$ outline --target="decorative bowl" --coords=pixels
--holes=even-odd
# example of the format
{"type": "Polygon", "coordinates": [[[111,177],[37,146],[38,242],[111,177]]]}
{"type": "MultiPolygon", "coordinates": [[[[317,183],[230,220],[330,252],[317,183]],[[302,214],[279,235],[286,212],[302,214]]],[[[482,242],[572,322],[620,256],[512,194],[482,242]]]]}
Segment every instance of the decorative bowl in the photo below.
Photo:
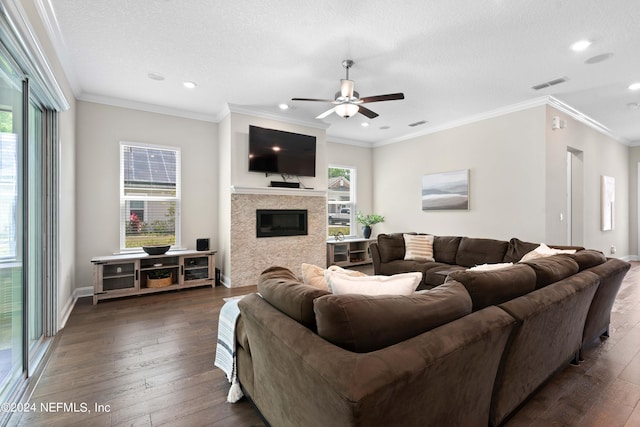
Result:
{"type": "Polygon", "coordinates": [[[170,245],[163,245],[161,246],[144,246],[142,247],[143,251],[150,255],[162,255],[166,253],[170,248],[170,245]]]}

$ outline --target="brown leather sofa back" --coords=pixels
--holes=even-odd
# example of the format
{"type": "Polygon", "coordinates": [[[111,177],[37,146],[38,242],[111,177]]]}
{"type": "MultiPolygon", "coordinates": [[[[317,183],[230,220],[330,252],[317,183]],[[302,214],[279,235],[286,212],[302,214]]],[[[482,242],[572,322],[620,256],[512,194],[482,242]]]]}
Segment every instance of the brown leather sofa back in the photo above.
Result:
{"type": "Polygon", "coordinates": [[[487,427],[491,394],[500,359],[515,322],[513,318],[497,307],[488,307],[391,346],[369,353],[356,353],[335,346],[284,314],[254,293],[242,299],[239,306],[251,342],[254,376],[254,389],[250,397],[270,425],[282,427],[369,426],[392,426],[415,427],[449,425],[475,427],[487,427]]]}
{"type": "Polygon", "coordinates": [[[490,305],[497,305],[530,292],[536,289],[536,274],[532,268],[523,264],[518,264],[510,267],[489,271],[475,271],[467,270],[451,272],[446,281],[454,280],[463,284],[469,293],[473,304],[473,312],[490,305]]]}
{"type": "Polygon", "coordinates": [[[435,262],[438,262],[455,265],[456,261],[456,257],[462,237],[456,236],[435,236],[433,245],[435,262]]]}
{"type": "Polygon", "coordinates": [[[364,353],[381,349],[418,335],[439,326],[471,313],[472,304],[470,296],[463,285],[453,281],[423,293],[406,296],[396,295],[371,296],[350,294],[344,295],[325,295],[314,300],[314,307],[319,336],[336,345],[350,351],[364,353]]]}
{"type": "Polygon", "coordinates": [[[614,301],[622,283],[624,277],[631,267],[629,263],[621,260],[612,258],[605,263],[598,265],[587,270],[597,275],[600,279],[600,285],[597,290],[590,307],[584,329],[582,342],[583,346],[595,339],[597,337],[604,334],[608,336],[611,312],[614,301]]]}
{"type": "Polygon", "coordinates": [[[523,263],[532,267],[536,274],[536,287],[538,289],[568,277],[578,272],[579,268],[578,264],[570,257],[566,255],[557,255],[548,257],[539,258],[523,262],[523,263]]]}
{"type": "Polygon", "coordinates": [[[548,378],[570,360],[577,359],[582,339],[582,332],[589,307],[600,281],[597,275],[591,272],[585,271],[507,302],[498,306],[519,321],[505,351],[495,386],[491,410],[490,425],[498,426],[548,378]]]}
{"type": "Polygon", "coordinates": [[[313,307],[313,300],[318,297],[330,294],[329,292],[312,286],[301,283],[289,269],[282,267],[276,267],[278,270],[271,268],[261,274],[258,280],[258,291],[262,296],[266,300],[272,305],[285,314],[306,327],[314,331],[317,329],[313,307]]]}
{"type": "Polygon", "coordinates": [[[508,246],[508,242],[499,240],[480,238],[462,237],[456,256],[456,265],[467,267],[472,267],[477,265],[502,263],[508,246]]]}

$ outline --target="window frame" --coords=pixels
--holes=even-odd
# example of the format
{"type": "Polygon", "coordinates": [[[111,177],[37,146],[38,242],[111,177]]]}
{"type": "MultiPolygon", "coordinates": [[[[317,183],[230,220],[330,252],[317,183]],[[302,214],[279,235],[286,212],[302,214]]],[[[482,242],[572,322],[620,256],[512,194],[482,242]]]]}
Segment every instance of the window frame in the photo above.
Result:
{"type": "Polygon", "coordinates": [[[331,190],[327,187],[327,234],[329,239],[335,236],[331,232],[331,225],[328,220],[329,212],[329,205],[348,205],[350,210],[349,229],[349,233],[344,236],[347,237],[357,237],[357,231],[355,217],[356,219],[356,207],[357,185],[357,169],[355,166],[351,166],[334,164],[329,164],[327,168],[327,177],[329,174],[329,169],[348,169],[350,177],[349,178],[350,189],[349,194],[349,199],[348,203],[338,200],[330,200],[330,194],[331,190]]]}
{"type": "Polygon", "coordinates": [[[175,201],[175,222],[174,226],[175,234],[175,243],[171,245],[171,249],[181,249],[181,151],[180,147],[162,145],[128,141],[121,141],[119,145],[119,203],[120,201],[119,216],[120,252],[140,252],[143,247],[126,247],[126,238],[127,220],[125,220],[125,212],[131,201],[142,201],[147,211],[149,202],[160,202],[175,201]],[[172,151],[175,153],[176,161],[176,181],[175,196],[158,196],[140,195],[139,193],[125,194],[124,169],[124,147],[135,147],[149,149],[172,151]]]}

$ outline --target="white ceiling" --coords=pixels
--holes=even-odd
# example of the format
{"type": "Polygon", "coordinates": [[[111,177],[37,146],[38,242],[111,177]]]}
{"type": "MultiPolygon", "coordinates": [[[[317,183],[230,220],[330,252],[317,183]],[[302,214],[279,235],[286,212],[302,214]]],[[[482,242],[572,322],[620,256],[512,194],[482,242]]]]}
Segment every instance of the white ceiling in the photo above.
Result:
{"type": "Polygon", "coordinates": [[[640,143],[640,110],[627,107],[631,103],[640,103],[640,91],[629,91],[629,84],[640,81],[640,6],[637,0],[406,0],[400,1],[378,0],[215,1],[207,0],[42,0],[48,13],[55,43],[78,98],[216,121],[225,115],[227,106],[296,122],[304,121],[327,127],[328,139],[373,144],[401,139],[550,95],[592,119],[624,143],[640,143]],[[290,102],[291,97],[332,98],[345,74],[340,61],[349,58],[356,62],[349,75],[361,97],[404,91],[405,100],[366,104],[381,116],[370,120],[360,114],[346,120],[333,114],[321,121],[314,118],[331,105],[308,102],[290,102]],[[588,50],[576,53],[569,46],[583,37],[594,41],[588,50]],[[531,86],[561,77],[569,78],[565,83],[536,91],[531,86]],[[590,64],[588,59],[611,53],[608,59],[590,64]],[[181,85],[186,79],[198,83],[191,91],[181,85]],[[286,101],[293,107],[283,113],[276,105],[286,101]],[[165,79],[159,82],[148,77],[148,73],[160,73],[165,79]],[[429,123],[419,126],[407,126],[423,119],[429,123]]]}

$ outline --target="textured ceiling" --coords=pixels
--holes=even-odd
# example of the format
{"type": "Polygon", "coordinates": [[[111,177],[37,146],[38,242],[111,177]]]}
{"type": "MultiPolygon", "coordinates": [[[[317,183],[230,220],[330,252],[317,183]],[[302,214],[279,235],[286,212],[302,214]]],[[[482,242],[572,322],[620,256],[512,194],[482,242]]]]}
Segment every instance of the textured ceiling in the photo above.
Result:
{"type": "Polygon", "coordinates": [[[640,103],[640,91],[631,92],[627,86],[640,80],[640,7],[636,0],[484,0],[327,1],[319,0],[276,1],[146,0],[46,0],[57,47],[78,98],[138,107],[212,120],[221,118],[228,104],[243,110],[326,126],[329,139],[369,143],[392,141],[550,95],[595,121],[624,142],[640,142],[640,109],[629,109],[628,103],[640,103]],[[313,119],[331,105],[290,101],[291,97],[332,98],[345,74],[340,62],[348,57],[356,62],[349,75],[361,97],[404,91],[405,100],[366,104],[381,116],[369,120],[360,114],[345,120],[333,114],[322,120],[313,119]],[[588,50],[576,53],[568,47],[582,37],[594,41],[588,50]],[[569,81],[536,92],[531,86],[565,76],[569,81]],[[188,90],[181,85],[186,79],[198,83],[196,89],[188,90]],[[293,107],[283,113],[276,105],[286,101],[293,107]],[[165,79],[159,82],[148,77],[148,73],[160,73],[165,79]],[[605,54],[613,54],[604,61],[587,60],[605,54]],[[412,128],[407,125],[424,120],[429,123],[412,128]]]}

